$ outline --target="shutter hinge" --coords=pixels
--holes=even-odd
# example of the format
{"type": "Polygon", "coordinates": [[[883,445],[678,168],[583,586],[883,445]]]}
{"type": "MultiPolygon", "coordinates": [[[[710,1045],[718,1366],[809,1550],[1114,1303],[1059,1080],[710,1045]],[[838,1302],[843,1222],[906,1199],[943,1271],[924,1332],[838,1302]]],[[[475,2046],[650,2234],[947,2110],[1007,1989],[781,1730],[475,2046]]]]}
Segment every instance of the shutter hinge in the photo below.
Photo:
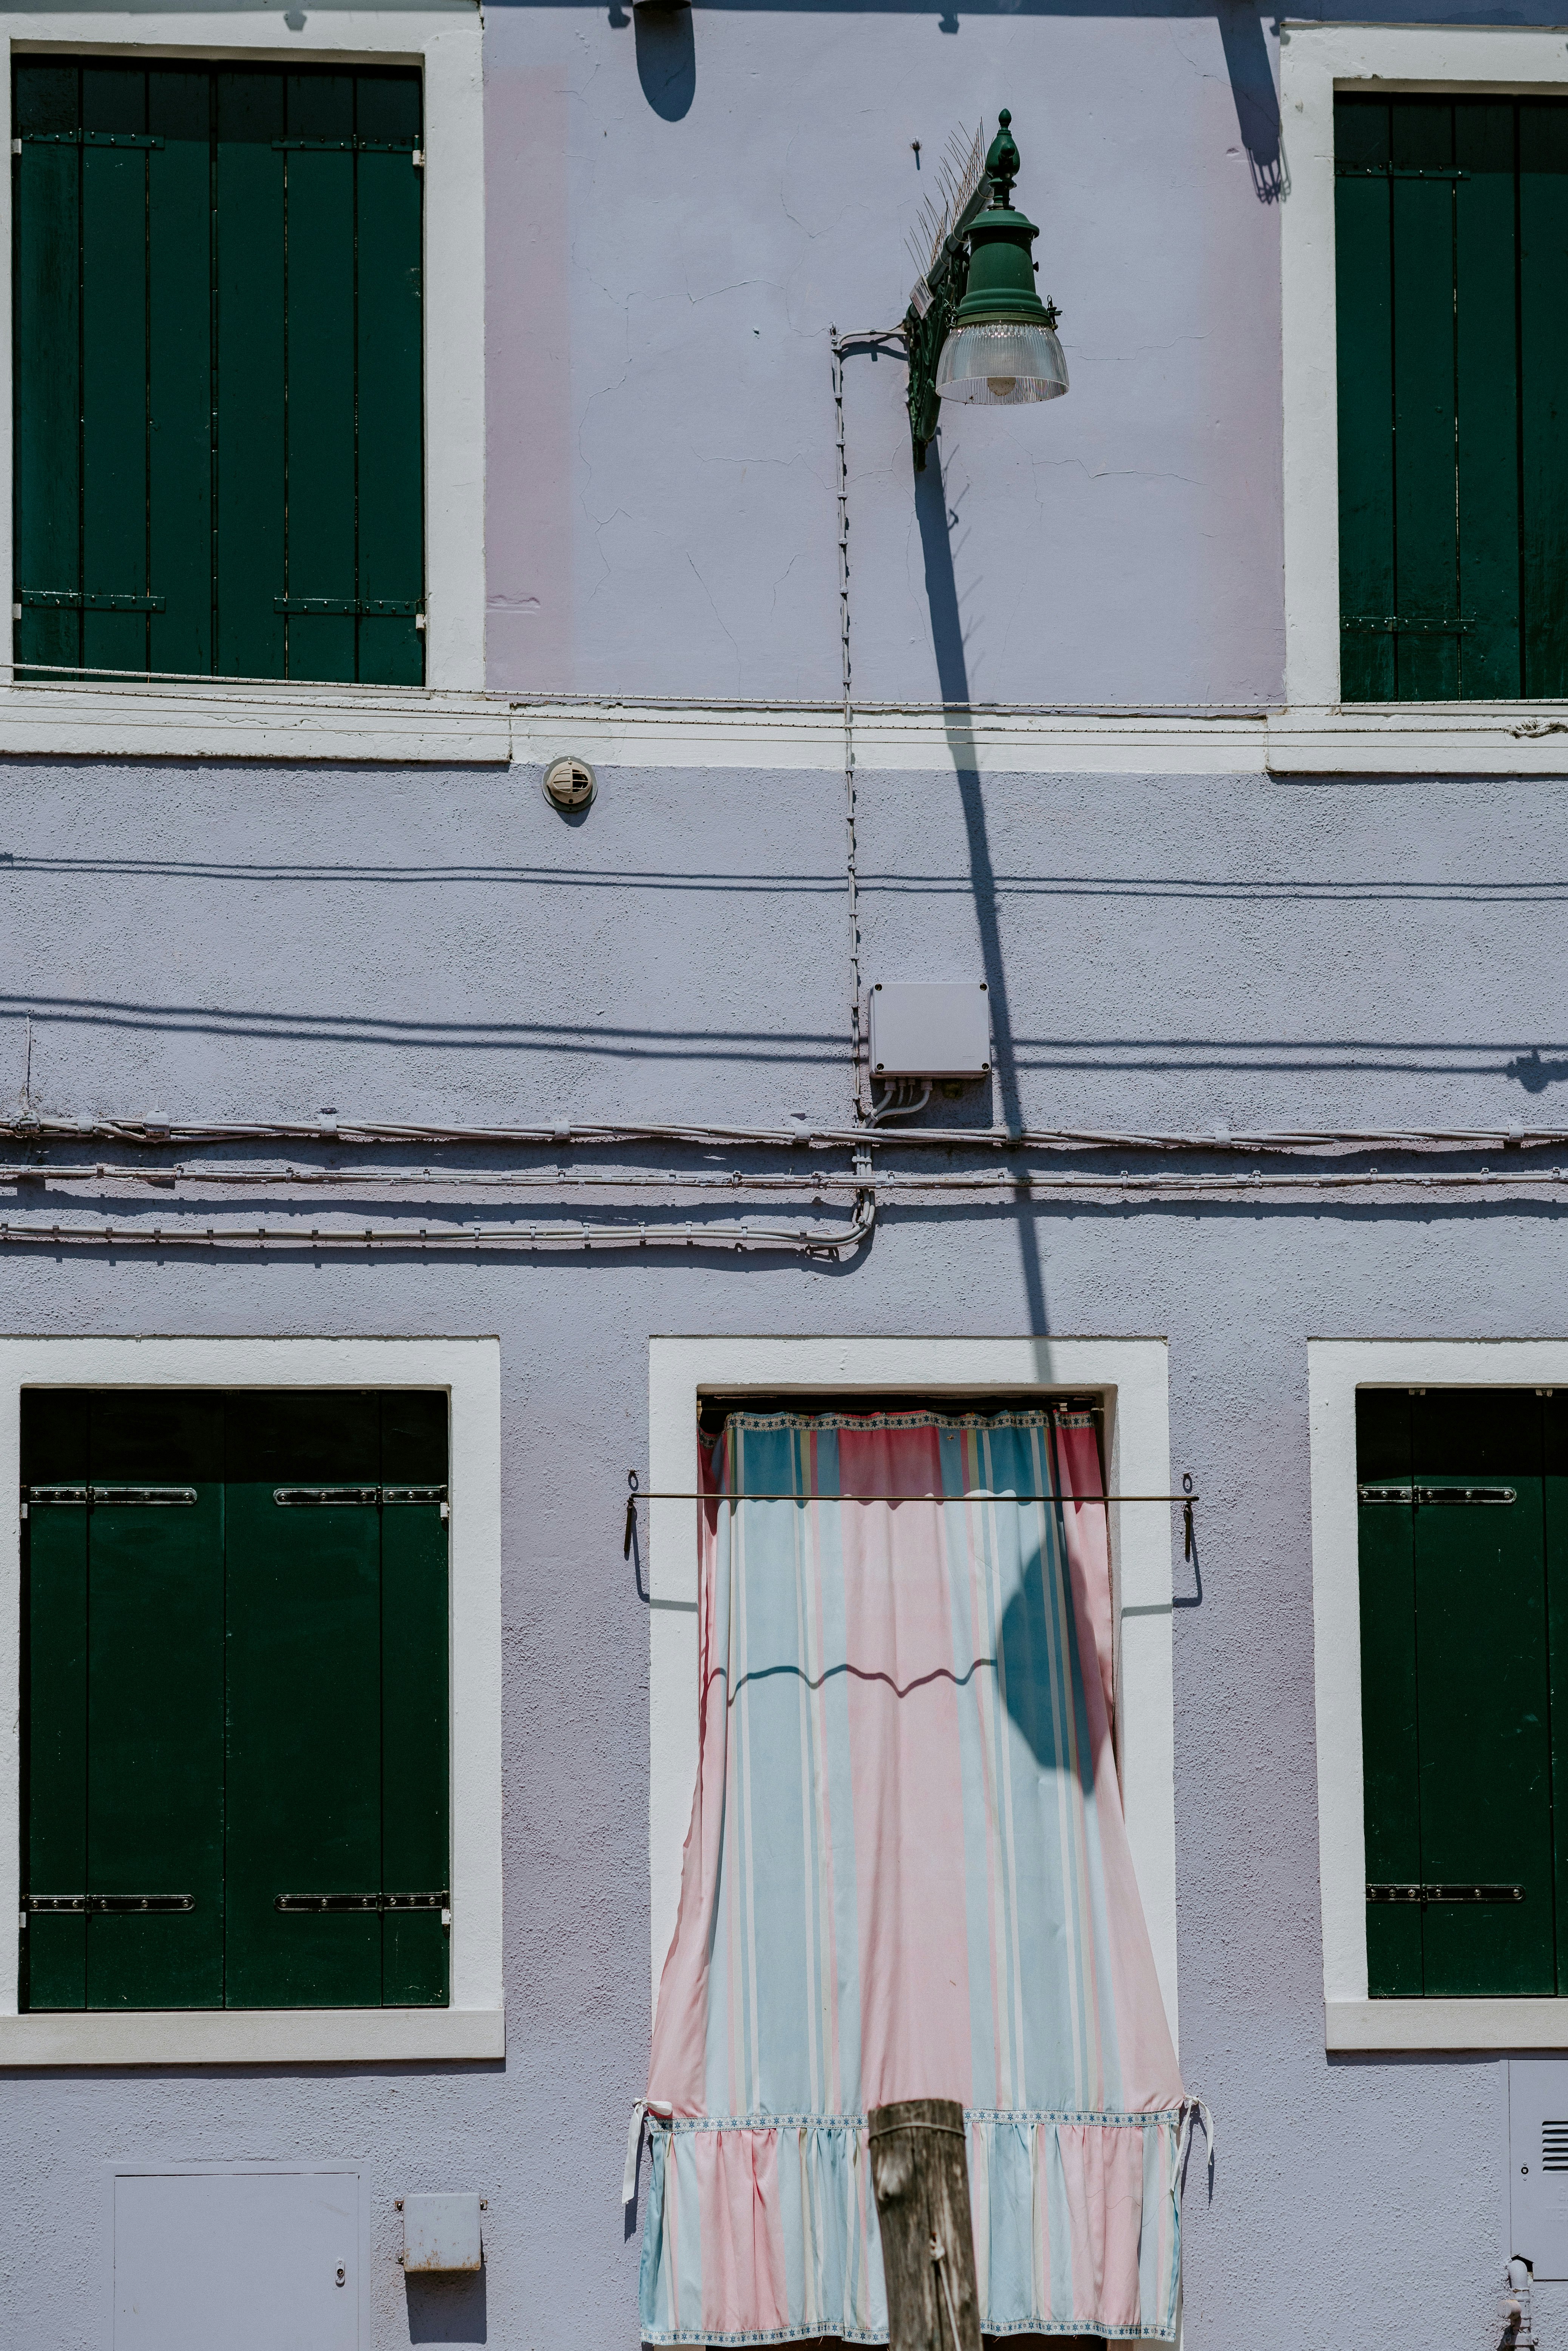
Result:
{"type": "Polygon", "coordinates": [[[1369,1903],[1451,1904],[1505,1904],[1523,1902],[1526,1889],[1519,1885],[1385,1884],[1367,1884],[1366,1898],[1369,1903]]]}
{"type": "Polygon", "coordinates": [[[274,1489],[274,1501],[277,1506],[360,1507],[441,1504],[442,1517],[446,1517],[446,1489],[444,1485],[410,1486],[367,1486],[280,1487],[274,1489]]]}
{"type": "Polygon", "coordinates": [[[1517,1499],[1516,1489],[1504,1486],[1437,1487],[1427,1485],[1361,1485],[1357,1489],[1359,1501],[1369,1504],[1387,1503],[1423,1506],[1460,1504],[1502,1506],[1512,1504],[1517,1499]]]}
{"type": "Polygon", "coordinates": [[[77,1895],[69,1896],[23,1896],[22,1911],[43,1915],[113,1915],[191,1912],[196,1905],[193,1895],[77,1895]]]}
{"type": "Polygon", "coordinates": [[[381,1913],[437,1910],[447,1911],[451,1898],[448,1889],[432,1892],[349,1894],[279,1894],[275,1896],[275,1910],[286,1913],[381,1913]]]}
{"type": "Polygon", "coordinates": [[[424,151],[420,148],[415,148],[411,153],[411,162],[413,168],[418,169],[424,169],[426,162],[426,156],[424,151]]]}
{"type": "Polygon", "coordinates": [[[188,1487],[115,1485],[79,1485],[34,1486],[27,1489],[24,1515],[27,1500],[36,1505],[87,1507],[123,1506],[144,1507],[189,1507],[198,1502],[197,1489],[188,1487]]]}

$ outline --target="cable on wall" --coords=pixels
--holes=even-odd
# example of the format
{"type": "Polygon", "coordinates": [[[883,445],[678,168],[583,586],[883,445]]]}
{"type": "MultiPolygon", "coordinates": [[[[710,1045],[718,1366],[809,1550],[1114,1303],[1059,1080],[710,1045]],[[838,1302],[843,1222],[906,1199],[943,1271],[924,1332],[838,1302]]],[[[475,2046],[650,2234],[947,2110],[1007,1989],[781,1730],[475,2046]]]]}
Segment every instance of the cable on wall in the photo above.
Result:
{"type": "Polygon", "coordinates": [[[830,340],[836,429],[841,668],[847,848],[847,881],[851,976],[851,1038],[856,1123],[865,1122],[861,1019],[862,985],[858,901],[855,773],[852,668],[848,485],[842,360],[850,348],[876,348],[903,340],[903,329],[859,330],[841,335],[835,326],[830,326],[830,340]]]}

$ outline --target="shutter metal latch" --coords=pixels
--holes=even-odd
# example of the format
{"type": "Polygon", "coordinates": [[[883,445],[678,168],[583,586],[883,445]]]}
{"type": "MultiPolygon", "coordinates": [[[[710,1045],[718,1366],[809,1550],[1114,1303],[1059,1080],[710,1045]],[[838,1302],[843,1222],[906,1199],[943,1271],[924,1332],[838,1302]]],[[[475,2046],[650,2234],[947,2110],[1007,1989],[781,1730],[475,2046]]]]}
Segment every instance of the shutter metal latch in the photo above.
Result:
{"type": "Polygon", "coordinates": [[[1367,1884],[1366,1898],[1369,1903],[1417,1903],[1423,1906],[1435,1903],[1500,1904],[1521,1902],[1525,1897],[1525,1887],[1517,1885],[1367,1884]]]}
{"type": "Polygon", "coordinates": [[[193,1895],[77,1895],[69,1896],[22,1896],[21,1909],[40,1915],[113,1915],[191,1912],[196,1905],[193,1895]]]}
{"type": "Polygon", "coordinates": [[[188,1507],[198,1502],[197,1489],[188,1487],[117,1484],[106,1485],[83,1485],[34,1486],[27,1489],[27,1499],[34,1505],[83,1506],[188,1507]]]}
{"type": "Polygon", "coordinates": [[[448,1908],[451,1898],[448,1889],[434,1892],[350,1894],[280,1894],[275,1896],[275,1910],[290,1913],[425,1911],[448,1908]]]}
{"type": "Polygon", "coordinates": [[[1357,1491],[1361,1503],[1414,1504],[1419,1506],[1454,1504],[1511,1505],[1517,1499],[1516,1489],[1503,1486],[1437,1487],[1424,1485],[1359,1485],[1357,1491]]]}
{"type": "Polygon", "coordinates": [[[446,1486],[368,1486],[279,1487],[274,1489],[274,1504],[285,1507],[315,1506],[363,1506],[440,1503],[444,1517],[447,1493],[446,1486]]]}

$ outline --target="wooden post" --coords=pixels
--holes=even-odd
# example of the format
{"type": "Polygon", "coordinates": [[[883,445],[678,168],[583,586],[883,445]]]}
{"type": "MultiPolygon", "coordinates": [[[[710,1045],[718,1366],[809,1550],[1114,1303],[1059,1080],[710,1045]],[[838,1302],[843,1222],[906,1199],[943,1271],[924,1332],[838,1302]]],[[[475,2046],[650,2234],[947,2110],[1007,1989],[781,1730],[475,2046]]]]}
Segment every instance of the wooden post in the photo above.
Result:
{"type": "Polygon", "coordinates": [[[980,2351],[980,2334],[963,2110],[957,2102],[922,2098],[873,2108],[867,2116],[872,2182],[878,2213],[889,2318],[890,2351],[980,2351]]]}

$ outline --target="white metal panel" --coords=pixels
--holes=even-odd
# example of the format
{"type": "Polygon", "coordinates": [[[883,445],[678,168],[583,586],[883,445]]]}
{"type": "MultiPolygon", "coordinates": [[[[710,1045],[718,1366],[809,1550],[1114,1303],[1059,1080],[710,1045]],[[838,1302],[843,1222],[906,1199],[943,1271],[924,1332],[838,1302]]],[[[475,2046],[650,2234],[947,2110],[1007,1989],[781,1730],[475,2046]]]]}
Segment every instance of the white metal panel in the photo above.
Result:
{"type": "Polygon", "coordinates": [[[1568,2280],[1568,2057],[1512,2058],[1509,2067],[1511,2212],[1511,2253],[1531,2262],[1537,2279],[1568,2280]]]}
{"type": "Polygon", "coordinates": [[[873,1074],[884,1077],[977,1078],[988,1072],[990,1066],[989,997],[985,982],[915,983],[878,983],[872,987],[870,1002],[870,1045],[873,1074]]]}
{"type": "Polygon", "coordinates": [[[113,2351],[359,2351],[361,2286],[360,2177],[351,2171],[289,2171],[261,2168],[189,2172],[120,2172],[113,2179],[113,2351]]]}
{"type": "Polygon", "coordinates": [[[480,2199],[476,2193],[436,2193],[406,2196],[403,2199],[404,2248],[402,2264],[406,2273],[477,2272],[482,2263],[480,2199]]]}

